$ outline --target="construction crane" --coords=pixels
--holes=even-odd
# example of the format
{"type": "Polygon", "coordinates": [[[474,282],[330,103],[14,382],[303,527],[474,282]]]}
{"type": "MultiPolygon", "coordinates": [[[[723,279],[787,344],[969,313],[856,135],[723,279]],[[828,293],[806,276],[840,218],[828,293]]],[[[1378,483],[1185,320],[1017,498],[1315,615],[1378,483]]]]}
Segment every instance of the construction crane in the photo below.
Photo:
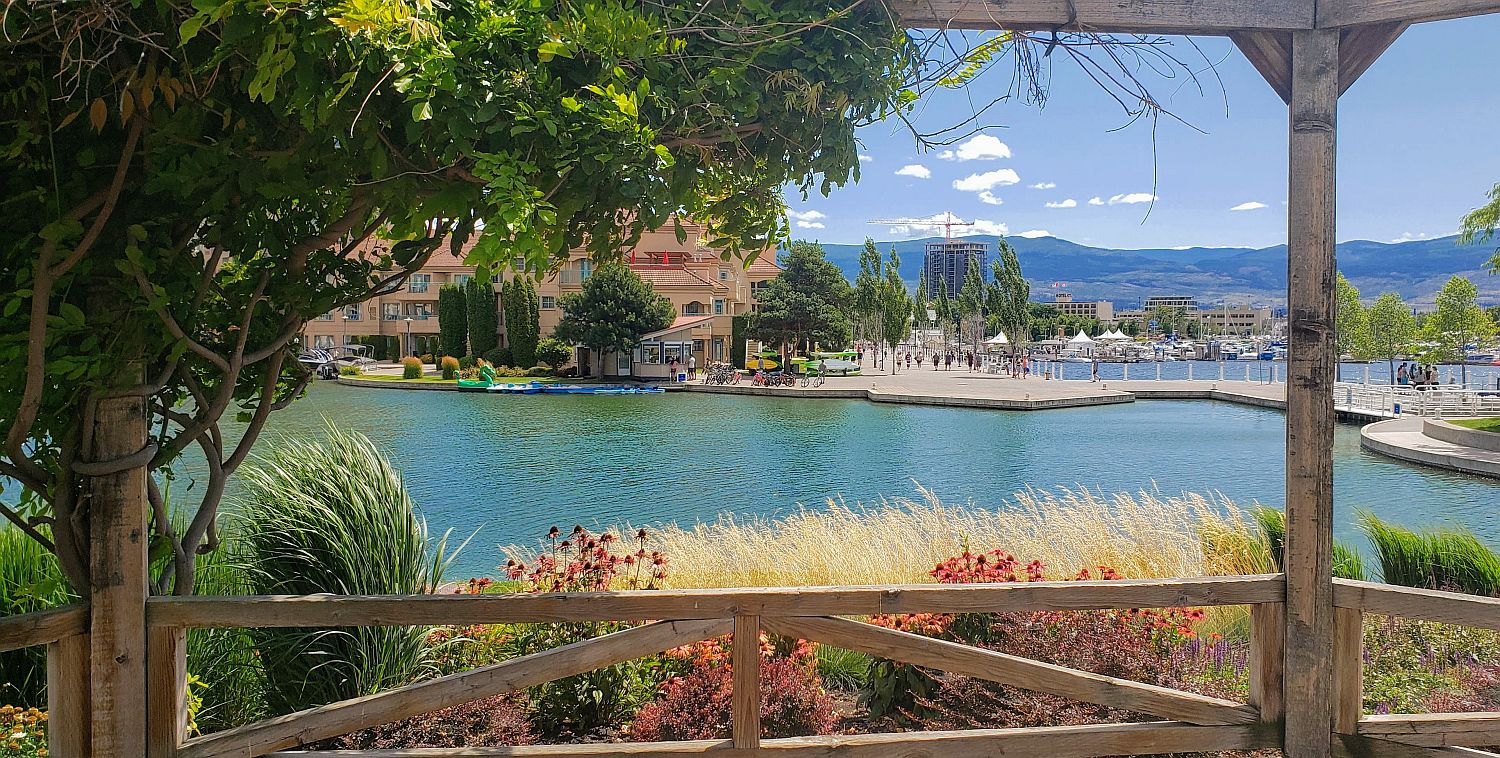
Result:
{"type": "Polygon", "coordinates": [[[975,226],[975,221],[964,221],[950,212],[945,212],[940,216],[945,220],[937,221],[932,218],[873,219],[866,222],[870,224],[899,225],[942,226],[944,230],[944,236],[945,242],[952,240],[951,231],[954,226],[975,226]]]}

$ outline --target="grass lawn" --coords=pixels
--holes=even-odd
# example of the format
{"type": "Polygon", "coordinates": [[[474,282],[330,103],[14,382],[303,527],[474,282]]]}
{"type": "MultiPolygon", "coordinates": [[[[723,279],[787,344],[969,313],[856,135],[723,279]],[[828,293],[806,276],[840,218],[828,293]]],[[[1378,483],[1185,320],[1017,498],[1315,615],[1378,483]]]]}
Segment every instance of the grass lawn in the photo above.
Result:
{"type": "Polygon", "coordinates": [[[1458,419],[1448,421],[1451,423],[1471,429],[1488,432],[1500,432],[1500,417],[1494,418],[1458,419]]]}

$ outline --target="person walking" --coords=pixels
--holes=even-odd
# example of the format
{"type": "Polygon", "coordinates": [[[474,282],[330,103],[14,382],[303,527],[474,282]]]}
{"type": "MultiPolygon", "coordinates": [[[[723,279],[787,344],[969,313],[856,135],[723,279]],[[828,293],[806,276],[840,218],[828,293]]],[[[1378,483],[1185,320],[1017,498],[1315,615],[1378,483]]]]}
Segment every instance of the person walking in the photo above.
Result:
{"type": "Polygon", "coordinates": [[[953,354],[950,352],[945,354],[944,359],[944,371],[951,370],[951,366],[953,361],[953,354]]]}
{"type": "Polygon", "coordinates": [[[688,361],[688,380],[692,381],[696,379],[696,356],[694,354],[689,356],[688,361]]]}

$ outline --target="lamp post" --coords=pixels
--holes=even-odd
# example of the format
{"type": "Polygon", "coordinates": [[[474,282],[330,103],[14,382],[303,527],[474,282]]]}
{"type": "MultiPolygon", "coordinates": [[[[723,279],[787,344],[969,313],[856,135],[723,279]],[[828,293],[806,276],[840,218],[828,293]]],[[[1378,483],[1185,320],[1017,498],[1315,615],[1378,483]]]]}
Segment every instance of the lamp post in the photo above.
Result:
{"type": "Polygon", "coordinates": [[[403,319],[406,325],[406,351],[413,353],[415,352],[412,343],[412,338],[411,334],[412,324],[414,320],[412,317],[408,316],[403,319]]]}
{"type": "Polygon", "coordinates": [[[343,310],[341,328],[341,337],[342,343],[341,347],[349,345],[347,335],[348,324],[351,319],[347,306],[343,310]]]}

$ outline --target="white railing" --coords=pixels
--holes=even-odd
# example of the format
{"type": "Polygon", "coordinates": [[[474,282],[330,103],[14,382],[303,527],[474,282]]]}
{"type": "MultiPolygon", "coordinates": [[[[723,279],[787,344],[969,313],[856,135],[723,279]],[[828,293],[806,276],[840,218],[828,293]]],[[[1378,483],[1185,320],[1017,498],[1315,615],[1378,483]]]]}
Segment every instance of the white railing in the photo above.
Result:
{"type": "Polygon", "coordinates": [[[1360,383],[1340,382],[1335,385],[1334,396],[1335,406],[1341,410],[1358,412],[1362,411],[1392,417],[1404,415],[1433,417],[1489,416],[1500,415],[1500,393],[1492,390],[1478,390],[1440,385],[1419,389],[1407,386],[1369,385],[1360,383]]]}

